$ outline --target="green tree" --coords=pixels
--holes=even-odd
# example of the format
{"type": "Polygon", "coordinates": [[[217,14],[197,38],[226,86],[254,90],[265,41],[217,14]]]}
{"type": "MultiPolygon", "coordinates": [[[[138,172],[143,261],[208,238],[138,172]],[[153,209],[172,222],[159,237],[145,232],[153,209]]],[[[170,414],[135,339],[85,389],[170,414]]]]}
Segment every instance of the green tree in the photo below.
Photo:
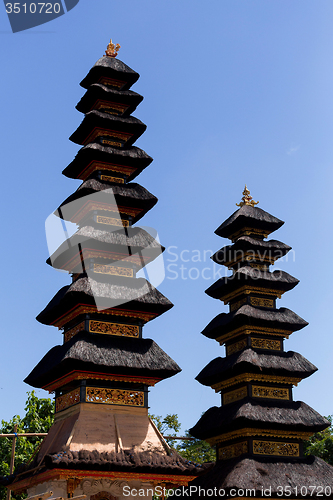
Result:
{"type": "MultiPolygon", "coordinates": [[[[195,438],[191,439],[186,439],[177,441],[175,440],[167,440],[169,446],[173,448],[182,456],[187,460],[197,463],[211,462],[216,460],[216,454],[215,449],[210,446],[207,442],[195,438]]],[[[165,417],[157,415],[150,415],[150,417],[153,421],[162,435],[175,436],[179,431],[181,427],[177,414],[169,414],[165,417]]],[[[192,438],[187,430],[184,437],[192,438]]]]}
{"type": "Polygon", "coordinates": [[[333,415],[326,417],[330,421],[330,426],[326,429],[320,432],[314,434],[309,440],[304,442],[304,449],[305,455],[314,455],[324,460],[331,465],[333,465],[333,415]]]}
{"type": "MultiPolygon", "coordinates": [[[[28,396],[25,407],[25,416],[22,418],[16,414],[9,422],[1,420],[0,434],[6,434],[13,433],[14,425],[18,425],[16,433],[47,433],[53,422],[54,410],[54,402],[47,398],[38,398],[33,391],[27,393],[28,396]]],[[[16,441],[15,458],[14,471],[24,463],[27,463],[34,453],[43,439],[43,437],[18,437],[16,441]]],[[[12,438],[0,438],[0,476],[7,476],[10,471],[10,463],[12,447],[12,438]]],[[[0,486],[0,500],[5,500],[7,492],[6,487],[0,486]]],[[[22,496],[13,496],[14,499],[19,500],[22,496]]]]}

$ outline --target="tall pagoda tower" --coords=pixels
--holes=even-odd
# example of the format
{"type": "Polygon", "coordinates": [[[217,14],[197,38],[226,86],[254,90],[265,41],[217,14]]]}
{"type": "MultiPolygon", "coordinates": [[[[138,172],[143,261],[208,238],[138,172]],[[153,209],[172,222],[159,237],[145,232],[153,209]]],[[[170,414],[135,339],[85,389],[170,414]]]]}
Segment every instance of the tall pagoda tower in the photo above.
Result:
{"type": "MultiPolygon", "coordinates": [[[[257,207],[246,186],[239,207],[215,232],[218,236],[230,239],[233,243],[222,248],[212,256],[213,262],[225,266],[232,271],[231,275],[220,279],[205,291],[208,295],[229,305],[229,312],[219,314],[203,330],[202,334],[226,347],[226,356],[214,359],[199,374],[196,379],[202,384],[210,387],[221,394],[221,406],[209,408],[190,431],[192,435],[216,447],[217,459],[215,467],[189,484],[211,491],[209,496],[240,498],[244,496],[282,498],[333,496],[333,468],[321,459],[311,456],[303,456],[303,440],[330,425],[328,421],[303,402],[293,401],[292,387],[315,372],[317,368],[300,354],[290,351],[284,352],[284,340],[308,324],[288,308],[277,308],[276,299],[297,285],[299,281],[283,271],[270,269],[277,259],[287,254],[291,248],[278,240],[266,240],[268,235],[282,226],[283,222],[257,207]]],[[[193,490],[192,497],[204,496],[197,493],[193,490]]]]}
{"type": "Polygon", "coordinates": [[[135,274],[164,250],[148,232],[134,225],[157,203],[157,198],[132,180],[151,163],[152,158],[132,144],[147,128],[142,122],[131,115],[143,98],[129,89],[140,76],[115,57],[119,48],[110,42],[105,56],[98,60],[80,84],[87,91],[76,108],[86,116],[70,139],[83,147],[63,173],[66,177],[83,180],[81,186],[62,203],[55,213],[59,218],[77,224],[78,230],[59,247],[47,261],[53,267],[64,270],[72,275],[72,283],[60,289],[36,319],[43,324],[58,327],[62,332],[63,344],[52,348],[37,365],[25,380],[31,386],[55,393],[55,421],[33,460],[14,480],[10,486],[13,491],[27,491],[29,496],[51,493],[53,497],[67,498],[84,495],[92,500],[130,497],[129,488],[145,490],[157,485],[183,485],[196,476],[199,468],[183,459],[169,447],[148,415],[148,388],[179,372],[180,368],[153,340],[142,338],[143,325],[169,310],[173,304],[143,278],[135,274]]]}

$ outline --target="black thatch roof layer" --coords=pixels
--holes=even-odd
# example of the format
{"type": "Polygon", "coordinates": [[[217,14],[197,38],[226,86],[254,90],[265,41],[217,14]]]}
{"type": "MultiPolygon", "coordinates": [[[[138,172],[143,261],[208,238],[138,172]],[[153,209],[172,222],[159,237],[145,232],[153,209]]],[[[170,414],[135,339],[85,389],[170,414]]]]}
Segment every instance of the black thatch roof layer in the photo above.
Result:
{"type": "Polygon", "coordinates": [[[277,240],[271,240],[267,241],[255,239],[248,236],[239,237],[234,244],[226,246],[211,256],[211,259],[218,264],[225,264],[229,262],[233,262],[236,260],[244,261],[246,252],[253,256],[253,260],[263,259],[270,259],[275,260],[284,256],[291,250],[291,247],[277,240]]]}
{"type": "Polygon", "coordinates": [[[153,160],[150,156],[141,149],[134,146],[125,149],[120,149],[109,146],[104,146],[95,142],[87,145],[80,149],[72,162],[64,169],[62,173],[69,178],[86,178],[83,173],[83,177],[80,174],[84,172],[91,162],[95,161],[107,164],[114,164],[122,166],[126,166],[137,169],[126,178],[129,181],[136,177],[140,172],[150,164],[153,160]]]}
{"type": "Polygon", "coordinates": [[[104,101],[115,103],[123,104],[129,107],[123,113],[119,113],[123,116],[127,116],[131,114],[142,101],[143,97],[138,93],[131,91],[118,91],[101,84],[92,84],[76,106],[77,110],[83,113],[87,113],[94,107],[97,100],[104,101]]]}
{"type": "Polygon", "coordinates": [[[246,285],[250,287],[273,289],[282,293],[295,287],[300,281],[298,280],[287,273],[283,271],[279,270],[272,272],[263,271],[249,266],[245,266],[236,270],[233,275],[227,277],[223,277],[218,280],[205,291],[209,296],[218,299],[246,285]]]}
{"type": "Polygon", "coordinates": [[[284,224],[284,222],[257,207],[253,207],[248,205],[244,205],[234,213],[216,229],[215,234],[222,237],[228,238],[238,231],[244,228],[259,229],[264,231],[269,234],[276,230],[284,224]]]}
{"type": "Polygon", "coordinates": [[[248,427],[262,429],[283,430],[305,432],[318,432],[325,429],[329,426],[329,422],[313,409],[304,403],[299,401],[291,401],[259,402],[246,398],[240,401],[220,407],[212,407],[203,414],[195,426],[189,430],[190,434],[199,439],[208,439],[232,431],[248,427]]]}
{"type": "Polygon", "coordinates": [[[210,386],[219,382],[243,373],[255,373],[293,377],[304,379],[317,371],[316,367],[300,354],[292,351],[285,352],[263,353],[259,353],[250,348],[247,348],[224,358],[218,357],[213,360],[200,372],[196,378],[202,385],[210,386]]]}
{"type": "Polygon", "coordinates": [[[98,301],[99,309],[115,307],[121,304],[121,308],[128,311],[133,310],[152,312],[158,315],[170,309],[174,305],[147,281],[142,278],[127,278],[113,277],[117,284],[113,283],[101,283],[83,275],[71,284],[60,289],[41,313],[36,318],[41,324],[51,325],[59,318],[78,304],[85,305],[95,305],[95,299],[98,301]]]}
{"type": "Polygon", "coordinates": [[[253,306],[247,304],[242,306],[234,312],[222,313],[218,315],[206,326],[202,332],[206,337],[214,339],[235,329],[246,325],[253,326],[284,329],[291,332],[299,330],[305,327],[308,323],[295,313],[287,308],[282,308],[275,310],[270,310],[263,308],[251,307],[253,306]]]}
{"type": "Polygon", "coordinates": [[[148,261],[152,261],[165,250],[151,235],[144,230],[138,227],[130,227],[122,230],[106,231],[100,229],[100,223],[97,228],[90,225],[81,227],[77,232],[64,242],[59,247],[46,262],[53,267],[72,271],[74,264],[68,264],[80,251],[79,244],[83,253],[83,258],[85,258],[85,251],[92,250],[103,252],[104,257],[102,262],[107,264],[113,260],[119,261],[121,253],[124,259],[130,255],[140,254],[144,259],[142,266],[138,265],[137,267],[142,267],[148,261]],[[114,253],[116,257],[111,256],[114,253]]]}
{"type": "MultiPolygon", "coordinates": [[[[333,467],[317,457],[310,456],[299,462],[267,458],[262,459],[244,458],[242,457],[225,461],[220,461],[211,469],[204,474],[190,482],[188,488],[195,486],[208,490],[217,490],[208,497],[221,498],[220,489],[225,490],[224,494],[226,498],[231,496],[229,491],[233,488],[236,492],[255,489],[255,494],[248,492],[247,496],[263,498],[263,489],[269,497],[274,498],[281,496],[281,488],[287,492],[288,498],[315,497],[320,496],[327,487],[325,497],[333,497],[333,467]],[[292,495],[288,495],[288,489],[292,495]]],[[[191,499],[198,500],[204,498],[204,492],[200,495],[192,490],[191,499]]],[[[176,498],[189,498],[185,495],[176,498]]],[[[286,498],[285,494],[280,498],[286,498]]]]}
{"type": "MultiPolygon", "coordinates": [[[[138,119],[132,116],[122,117],[101,112],[96,110],[93,110],[86,114],[82,122],[73,134],[69,138],[72,142],[83,145],[89,142],[94,142],[94,140],[86,140],[95,128],[105,130],[121,132],[132,135],[125,141],[127,146],[132,145],[144,132],[147,128],[145,124],[138,119]]],[[[100,136],[108,135],[102,132],[100,136]]]]}
{"type": "Polygon", "coordinates": [[[170,377],[181,371],[178,365],[151,339],[121,337],[106,335],[93,335],[86,332],[81,332],[64,344],[53,347],[42,359],[24,381],[31,386],[40,388],[61,377],[75,370],[94,372],[155,377],[163,379],[170,377]]]}
{"type": "Polygon", "coordinates": [[[81,86],[86,89],[91,85],[98,82],[101,77],[105,77],[121,81],[125,83],[121,90],[126,90],[132,86],[139,78],[139,74],[133,70],[119,59],[104,56],[99,59],[91,69],[87,75],[80,83],[81,86]]]}
{"type": "Polygon", "coordinates": [[[122,184],[110,184],[109,182],[99,181],[95,179],[90,179],[83,182],[76,191],[65,200],[56,211],[55,214],[66,220],[72,220],[80,209],[87,203],[93,194],[92,202],[105,204],[105,210],[108,210],[107,204],[114,206],[115,202],[119,207],[123,206],[130,207],[141,210],[139,214],[133,218],[133,223],[138,220],[157,203],[157,198],[139,184],[133,183],[124,185],[122,184]]]}

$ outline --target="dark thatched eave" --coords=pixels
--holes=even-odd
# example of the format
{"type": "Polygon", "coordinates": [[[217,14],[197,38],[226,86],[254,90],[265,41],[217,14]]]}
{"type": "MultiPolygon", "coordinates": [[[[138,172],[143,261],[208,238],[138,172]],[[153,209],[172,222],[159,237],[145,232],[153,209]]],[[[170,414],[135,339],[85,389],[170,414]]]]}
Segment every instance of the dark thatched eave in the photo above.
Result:
{"type": "Polygon", "coordinates": [[[114,277],[113,283],[101,283],[83,275],[71,284],[60,289],[41,313],[36,318],[41,324],[51,325],[55,323],[57,319],[65,314],[79,304],[84,305],[95,305],[95,296],[98,301],[99,307],[103,313],[103,308],[110,308],[119,306],[123,309],[129,311],[133,310],[138,311],[152,312],[159,315],[173,307],[172,303],[146,280],[142,278],[127,278],[114,277]]]}
{"type": "Polygon", "coordinates": [[[318,370],[315,366],[300,354],[292,351],[285,352],[263,353],[259,353],[250,348],[247,348],[224,358],[218,357],[213,360],[200,372],[196,378],[202,385],[209,386],[238,375],[244,373],[275,375],[305,379],[318,370]]]}
{"type": "Polygon", "coordinates": [[[112,58],[104,56],[98,60],[86,76],[80,83],[81,86],[86,89],[91,85],[98,82],[100,78],[105,77],[117,80],[124,82],[124,87],[123,85],[122,90],[126,90],[130,88],[139,78],[139,74],[133,70],[123,62],[117,58],[112,58]]]}
{"type": "Polygon", "coordinates": [[[272,289],[282,293],[293,289],[300,281],[280,269],[271,273],[247,266],[245,266],[236,270],[234,274],[230,276],[221,278],[218,280],[205,291],[206,294],[213,298],[219,299],[224,296],[231,293],[244,286],[262,288],[272,289]]]}
{"type": "MultiPolygon", "coordinates": [[[[204,474],[190,482],[188,488],[195,486],[208,490],[213,490],[213,494],[208,497],[213,498],[221,498],[220,489],[224,490],[224,498],[231,497],[230,490],[255,490],[255,494],[249,492],[247,496],[263,498],[263,489],[269,498],[286,498],[286,496],[281,497],[281,488],[292,493],[288,498],[300,498],[302,490],[302,498],[317,498],[317,494],[326,490],[327,496],[323,493],[324,497],[333,498],[333,467],[319,458],[313,456],[309,456],[301,460],[283,460],[276,458],[237,458],[226,461],[220,461],[211,469],[204,474]]],[[[205,497],[203,491],[200,495],[192,488],[191,500],[200,500],[205,497]]],[[[174,497],[179,498],[188,498],[187,494],[174,497]]]]}
{"type": "Polygon", "coordinates": [[[137,106],[142,102],[143,98],[140,94],[132,91],[118,91],[101,84],[92,84],[76,106],[77,110],[83,113],[87,113],[92,110],[97,100],[98,101],[111,102],[128,106],[125,112],[120,115],[127,116],[134,112],[137,106]]]}
{"type": "Polygon", "coordinates": [[[238,231],[244,228],[259,229],[267,232],[268,234],[276,230],[284,224],[284,222],[257,207],[253,207],[248,205],[244,205],[234,213],[216,229],[215,234],[222,237],[228,238],[238,231]]]}
{"type": "Polygon", "coordinates": [[[255,239],[248,236],[243,236],[238,238],[235,243],[224,247],[210,257],[216,264],[224,264],[235,261],[237,259],[241,258],[241,263],[245,258],[245,253],[247,252],[257,259],[270,259],[275,260],[284,256],[291,250],[291,247],[277,240],[271,240],[267,241],[255,239]]]}
{"type": "MultiPolygon", "coordinates": [[[[83,226],[73,235],[68,240],[64,241],[56,251],[45,261],[54,268],[65,269],[73,273],[73,264],[69,263],[74,257],[79,255],[81,249],[84,260],[85,258],[85,251],[91,250],[103,252],[103,264],[108,264],[109,262],[121,260],[120,255],[125,259],[131,255],[139,255],[144,259],[138,268],[144,266],[147,261],[152,261],[162,253],[165,249],[148,233],[144,230],[138,227],[131,227],[124,229],[119,229],[112,231],[101,230],[101,225],[97,223],[97,228],[89,225],[83,226]],[[113,257],[114,253],[118,257],[113,257]]],[[[76,272],[82,272],[82,265],[81,270],[76,272]]]]}
{"type": "Polygon", "coordinates": [[[135,183],[127,184],[112,184],[94,179],[89,179],[81,184],[78,189],[63,202],[56,211],[55,214],[66,220],[72,220],[75,216],[89,200],[96,203],[104,203],[107,211],[107,204],[115,206],[115,201],[119,208],[123,206],[141,210],[139,214],[133,217],[133,223],[143,217],[158,201],[156,197],[140,185],[135,183]]]}
{"type": "Polygon", "coordinates": [[[329,426],[329,422],[313,409],[304,403],[299,401],[293,401],[281,402],[283,401],[259,402],[244,397],[243,400],[220,407],[212,407],[203,414],[195,426],[189,430],[190,434],[199,439],[208,439],[232,431],[242,429],[247,427],[261,429],[307,432],[318,432],[323,430],[329,426]]]}
{"type": "MultiPolygon", "coordinates": [[[[80,145],[84,145],[88,142],[93,142],[94,140],[87,141],[88,136],[92,133],[95,128],[107,131],[111,131],[122,132],[126,134],[130,134],[130,137],[124,142],[128,146],[132,145],[144,132],[147,128],[145,124],[138,119],[132,116],[122,117],[101,112],[96,110],[93,110],[86,114],[83,120],[77,129],[69,138],[73,142],[80,145]]],[[[108,135],[101,132],[100,136],[108,135]]]]}
{"type": "Polygon", "coordinates": [[[253,326],[283,329],[292,332],[300,330],[309,324],[295,313],[287,308],[282,308],[275,310],[271,310],[264,308],[259,308],[246,304],[235,311],[227,313],[222,313],[216,316],[204,329],[201,333],[205,336],[209,338],[215,339],[224,334],[226,334],[233,330],[246,325],[253,326]]]}
{"type": "Polygon", "coordinates": [[[67,178],[79,178],[85,181],[86,177],[84,172],[93,161],[99,162],[111,165],[113,164],[130,167],[136,170],[132,174],[127,177],[127,182],[132,180],[154,160],[151,157],[141,149],[134,146],[120,149],[109,146],[104,146],[96,142],[93,143],[90,143],[79,150],[75,158],[62,172],[67,178]]]}
{"type": "Polygon", "coordinates": [[[108,335],[95,335],[85,332],[81,332],[64,344],[53,347],[35,367],[25,380],[27,384],[39,388],[46,386],[54,380],[64,376],[73,371],[86,371],[91,372],[119,374],[130,376],[150,377],[164,379],[171,377],[181,371],[180,367],[151,339],[120,337],[108,335]]]}

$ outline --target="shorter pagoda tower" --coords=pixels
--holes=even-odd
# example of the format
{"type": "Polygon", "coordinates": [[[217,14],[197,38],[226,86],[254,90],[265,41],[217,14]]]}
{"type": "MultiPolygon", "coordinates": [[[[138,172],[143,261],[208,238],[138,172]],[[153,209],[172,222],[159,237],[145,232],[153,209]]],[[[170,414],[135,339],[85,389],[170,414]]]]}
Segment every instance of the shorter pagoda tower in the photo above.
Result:
{"type": "Polygon", "coordinates": [[[196,378],[202,385],[209,386],[221,395],[221,406],[209,408],[190,431],[194,437],[205,440],[217,449],[217,461],[215,467],[189,484],[214,491],[213,496],[221,496],[218,491],[224,491],[225,496],[262,498],[266,495],[275,498],[290,498],[318,496],[325,490],[325,496],[333,497],[333,468],[321,459],[311,456],[303,456],[303,441],[329,425],[328,421],[303,402],[293,401],[292,387],[315,372],[317,368],[300,354],[290,351],[284,352],[284,342],[292,333],[305,327],[308,323],[287,308],[277,308],[276,301],[284,293],[292,289],[298,284],[298,280],[281,270],[271,271],[270,267],[281,257],[287,254],[291,248],[278,240],[266,240],[269,234],[281,227],[283,222],[257,207],[246,186],[239,207],[215,232],[218,236],[230,239],[232,244],[224,247],[211,256],[215,263],[226,266],[233,274],[220,279],[205,291],[208,295],[229,305],[229,312],[219,314],[204,329],[202,334],[226,347],[226,357],[218,357],[209,363],[196,378]],[[245,495],[245,489],[252,492],[245,495]]]}
{"type": "Polygon", "coordinates": [[[126,495],[131,489],[145,491],[150,498],[154,486],[183,485],[197,475],[198,467],[182,458],[169,447],[148,415],[148,388],[180,371],[179,366],[151,339],[143,338],[143,326],[170,309],[173,305],[150,282],[136,275],[140,270],[159,256],[164,249],[148,232],[134,225],[156,204],[157,198],[133,180],[153,159],[133,144],[147,127],[131,114],[143,97],[129,89],[140,76],[116,57],[117,47],[111,41],[105,56],[98,60],[80,84],[87,90],[76,108],[85,115],[82,122],[70,139],[82,147],[73,161],[62,171],[66,177],[83,180],[78,189],[61,204],[54,214],[60,219],[77,224],[77,231],[63,242],[47,261],[51,266],[69,272],[73,282],[59,290],[36,319],[43,324],[57,327],[62,333],[63,343],[51,349],[25,379],[29,385],[55,393],[55,422],[29,465],[13,479],[10,488],[16,492],[26,492],[31,496],[52,492],[53,497],[68,497],[85,495],[90,500],[112,500],[126,495]]]}

